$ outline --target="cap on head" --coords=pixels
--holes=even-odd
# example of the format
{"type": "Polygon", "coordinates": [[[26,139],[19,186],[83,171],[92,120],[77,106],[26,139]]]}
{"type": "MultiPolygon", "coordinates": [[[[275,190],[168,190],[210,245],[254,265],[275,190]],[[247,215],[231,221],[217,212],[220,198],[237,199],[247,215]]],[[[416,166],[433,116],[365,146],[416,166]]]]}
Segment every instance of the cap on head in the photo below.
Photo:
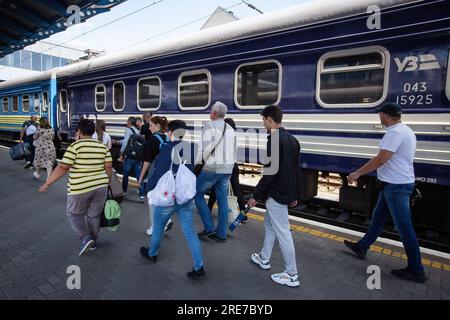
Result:
{"type": "Polygon", "coordinates": [[[402,112],[402,110],[399,104],[393,103],[388,103],[375,110],[377,111],[375,112],[381,112],[393,117],[397,117],[401,116],[402,112]]]}

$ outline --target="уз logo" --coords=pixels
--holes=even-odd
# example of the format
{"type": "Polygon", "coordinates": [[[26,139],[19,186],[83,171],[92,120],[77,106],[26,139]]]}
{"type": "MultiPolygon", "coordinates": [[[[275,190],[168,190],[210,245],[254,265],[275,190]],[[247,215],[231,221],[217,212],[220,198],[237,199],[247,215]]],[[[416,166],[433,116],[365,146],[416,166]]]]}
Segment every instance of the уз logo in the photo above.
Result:
{"type": "Polygon", "coordinates": [[[407,72],[421,70],[425,70],[440,69],[440,66],[434,54],[423,54],[425,55],[413,56],[407,56],[401,61],[399,57],[394,59],[396,64],[398,68],[398,72],[407,72]]]}

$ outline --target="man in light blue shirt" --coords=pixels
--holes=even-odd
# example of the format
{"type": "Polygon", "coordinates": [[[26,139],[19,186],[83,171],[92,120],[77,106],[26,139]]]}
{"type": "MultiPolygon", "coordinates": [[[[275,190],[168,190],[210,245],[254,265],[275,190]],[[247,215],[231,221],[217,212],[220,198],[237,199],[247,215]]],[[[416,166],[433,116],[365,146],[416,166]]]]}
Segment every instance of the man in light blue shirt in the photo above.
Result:
{"type": "Polygon", "coordinates": [[[393,275],[405,280],[423,283],[427,280],[421,260],[419,245],[411,220],[410,199],[411,194],[414,189],[415,176],[414,172],[413,161],[416,150],[416,138],[414,132],[407,126],[401,122],[401,107],[397,104],[390,103],[383,106],[378,110],[381,123],[387,127],[387,131],[380,144],[379,154],[363,166],[348,176],[348,181],[352,183],[362,176],[376,170],[381,189],[368,231],[362,239],[356,243],[344,241],[345,245],[360,258],[364,260],[367,251],[376,240],[382,232],[389,213],[390,213],[402,240],[408,259],[408,268],[390,271],[393,275]]]}

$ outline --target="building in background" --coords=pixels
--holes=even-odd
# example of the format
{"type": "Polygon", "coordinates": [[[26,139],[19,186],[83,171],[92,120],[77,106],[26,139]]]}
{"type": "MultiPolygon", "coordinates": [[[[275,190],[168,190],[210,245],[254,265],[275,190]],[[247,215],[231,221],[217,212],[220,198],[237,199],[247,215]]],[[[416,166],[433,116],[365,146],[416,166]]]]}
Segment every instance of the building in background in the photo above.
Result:
{"type": "Polygon", "coordinates": [[[239,20],[231,11],[227,11],[221,7],[219,6],[209,18],[201,28],[201,29],[205,29],[216,26],[235,21],[239,20]]]}

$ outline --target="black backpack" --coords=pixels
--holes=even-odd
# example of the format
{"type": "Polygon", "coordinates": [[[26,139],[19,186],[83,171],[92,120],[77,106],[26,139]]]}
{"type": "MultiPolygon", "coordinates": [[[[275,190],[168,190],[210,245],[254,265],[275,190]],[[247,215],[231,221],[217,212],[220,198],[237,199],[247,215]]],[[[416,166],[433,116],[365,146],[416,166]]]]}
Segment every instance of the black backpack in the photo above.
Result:
{"type": "Polygon", "coordinates": [[[142,160],[146,142],[145,137],[141,135],[137,132],[131,128],[129,129],[133,131],[133,133],[129,139],[126,147],[124,152],[125,156],[131,158],[135,160],[142,160]]]}

